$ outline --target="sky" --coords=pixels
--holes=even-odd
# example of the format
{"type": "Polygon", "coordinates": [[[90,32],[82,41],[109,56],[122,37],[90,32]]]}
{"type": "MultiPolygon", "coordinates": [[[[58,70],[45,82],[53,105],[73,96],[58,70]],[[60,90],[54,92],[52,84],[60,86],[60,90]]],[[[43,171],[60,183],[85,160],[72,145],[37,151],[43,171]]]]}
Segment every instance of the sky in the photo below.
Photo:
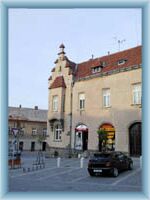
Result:
{"type": "Polygon", "coordinates": [[[90,59],[94,54],[94,58],[103,56],[108,54],[108,52],[113,53],[137,46],[142,44],[142,10],[138,8],[120,9],[100,9],[9,9],[9,33],[8,31],[9,38],[8,57],[9,61],[8,78],[9,106],[13,106],[18,107],[20,104],[23,107],[33,108],[37,106],[41,109],[48,109],[48,79],[51,74],[51,69],[55,66],[54,61],[58,58],[59,47],[62,42],[65,46],[66,56],[71,60],[77,63],[90,59]],[[119,50],[118,40],[122,41],[119,50]]]}

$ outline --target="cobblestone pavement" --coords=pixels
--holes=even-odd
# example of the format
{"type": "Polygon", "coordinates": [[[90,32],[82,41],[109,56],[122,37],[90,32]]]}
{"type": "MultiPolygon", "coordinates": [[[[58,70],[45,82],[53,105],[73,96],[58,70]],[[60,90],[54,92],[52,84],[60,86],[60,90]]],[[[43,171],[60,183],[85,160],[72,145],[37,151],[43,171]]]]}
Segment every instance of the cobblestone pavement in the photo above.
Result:
{"type": "Polygon", "coordinates": [[[35,162],[36,157],[32,155],[33,156],[29,156],[23,157],[23,162],[22,167],[26,168],[26,169],[30,168],[30,172],[23,172],[23,169],[9,169],[9,191],[12,192],[23,191],[21,192],[30,191],[28,192],[37,191],[67,191],[65,192],[71,191],[76,192],[74,191],[81,192],[99,192],[114,191],[123,192],[127,191],[134,192],[138,192],[142,191],[142,177],[140,165],[140,161],[138,158],[134,158],[134,169],[131,171],[127,171],[120,173],[118,177],[115,178],[110,176],[104,176],[90,177],[87,171],[87,165],[88,159],[84,159],[83,168],[80,168],[80,158],[74,158],[69,159],[61,158],[60,163],[60,168],[57,167],[57,158],[49,158],[45,159],[45,167],[37,170],[32,171],[32,164],[34,160],[35,162]]]}

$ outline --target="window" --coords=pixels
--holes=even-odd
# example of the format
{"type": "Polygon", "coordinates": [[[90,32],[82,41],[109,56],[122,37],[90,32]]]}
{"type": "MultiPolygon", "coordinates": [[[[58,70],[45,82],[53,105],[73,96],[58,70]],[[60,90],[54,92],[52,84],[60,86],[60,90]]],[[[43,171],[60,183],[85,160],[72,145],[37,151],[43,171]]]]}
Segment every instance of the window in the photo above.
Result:
{"type": "Polygon", "coordinates": [[[79,108],[80,110],[84,110],[85,108],[85,94],[83,93],[81,94],[79,94],[79,108]]]}
{"type": "Polygon", "coordinates": [[[58,110],[58,96],[53,96],[53,103],[52,107],[54,112],[57,112],[58,110]]]}
{"type": "Polygon", "coordinates": [[[92,68],[92,73],[96,73],[101,71],[101,67],[99,66],[100,67],[96,67],[92,68]]]}
{"type": "Polygon", "coordinates": [[[47,129],[45,128],[43,128],[43,136],[46,136],[47,134],[47,129]]]}
{"type": "Polygon", "coordinates": [[[141,104],[141,84],[136,84],[134,85],[133,86],[133,103],[134,105],[139,104],[141,104]]]}
{"type": "Polygon", "coordinates": [[[106,61],[101,61],[101,65],[102,67],[106,67],[107,64],[106,61]]]}
{"type": "Polygon", "coordinates": [[[62,130],[61,125],[57,124],[54,129],[54,140],[56,141],[60,141],[61,140],[62,130]]]}
{"type": "Polygon", "coordinates": [[[120,65],[125,64],[127,60],[125,59],[121,59],[118,61],[118,65],[120,65]]]}
{"type": "Polygon", "coordinates": [[[32,133],[33,137],[35,135],[37,135],[37,129],[36,128],[32,128],[32,133]]]}
{"type": "Polygon", "coordinates": [[[106,107],[110,107],[110,89],[103,89],[103,106],[106,107]]]}

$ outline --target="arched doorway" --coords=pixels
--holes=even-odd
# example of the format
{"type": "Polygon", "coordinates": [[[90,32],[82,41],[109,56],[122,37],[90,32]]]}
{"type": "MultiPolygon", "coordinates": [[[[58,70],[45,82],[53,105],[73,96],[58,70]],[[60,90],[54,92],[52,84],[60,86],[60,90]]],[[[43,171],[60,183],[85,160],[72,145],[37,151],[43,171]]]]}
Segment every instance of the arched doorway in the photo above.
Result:
{"type": "MultiPolygon", "coordinates": [[[[107,150],[112,151],[116,150],[115,149],[115,129],[113,125],[108,123],[105,123],[101,125],[99,129],[101,130],[105,130],[107,134],[106,142],[106,146],[107,150]]],[[[99,146],[99,151],[101,151],[100,147],[100,143],[99,146]]]]}
{"type": "Polygon", "coordinates": [[[137,122],[133,124],[129,127],[129,146],[130,156],[140,156],[141,154],[141,122],[137,122]]]}
{"type": "Polygon", "coordinates": [[[46,151],[46,142],[42,142],[42,151],[46,151]]]}
{"type": "Polygon", "coordinates": [[[88,129],[86,125],[82,124],[78,125],[75,129],[75,149],[78,150],[86,151],[88,148],[88,129]]]}

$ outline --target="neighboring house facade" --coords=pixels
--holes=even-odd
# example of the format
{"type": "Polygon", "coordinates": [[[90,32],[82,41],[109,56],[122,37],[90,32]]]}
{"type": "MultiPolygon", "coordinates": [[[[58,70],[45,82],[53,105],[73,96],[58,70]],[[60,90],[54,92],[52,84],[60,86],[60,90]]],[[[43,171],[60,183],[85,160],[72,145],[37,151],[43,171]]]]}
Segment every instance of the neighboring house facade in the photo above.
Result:
{"type": "Polygon", "coordinates": [[[49,137],[47,141],[51,149],[56,149],[60,151],[66,150],[79,151],[97,151],[99,144],[97,130],[104,129],[107,131],[107,146],[108,150],[120,150],[128,153],[133,156],[137,156],[141,155],[141,105],[142,83],[142,72],[141,65],[142,47],[140,46],[98,58],[93,59],[77,64],[71,61],[65,56],[63,43],[60,47],[60,51],[58,54],[58,58],[55,62],[55,66],[52,70],[52,74],[49,79],[49,83],[48,132],[49,137]]]}
{"type": "Polygon", "coordinates": [[[9,127],[9,146],[12,146],[17,140],[16,147],[17,149],[22,151],[25,150],[31,151],[40,150],[46,151],[47,145],[46,141],[47,135],[47,110],[38,109],[37,105],[36,107],[32,109],[33,108],[24,108],[20,106],[18,107],[9,107],[9,123],[8,121],[9,127]]]}

